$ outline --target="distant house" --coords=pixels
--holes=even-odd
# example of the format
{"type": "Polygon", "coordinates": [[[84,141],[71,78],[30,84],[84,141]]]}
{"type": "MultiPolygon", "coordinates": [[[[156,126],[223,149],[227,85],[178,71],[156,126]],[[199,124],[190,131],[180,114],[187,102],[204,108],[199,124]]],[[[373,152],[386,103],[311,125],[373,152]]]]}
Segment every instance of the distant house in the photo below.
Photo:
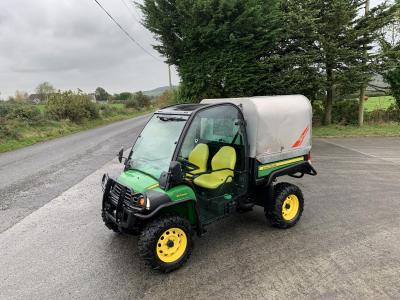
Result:
{"type": "Polygon", "coordinates": [[[91,102],[96,103],[97,102],[96,99],[95,93],[92,93],[88,94],[88,97],[91,102]]]}
{"type": "Polygon", "coordinates": [[[28,98],[28,101],[35,104],[38,104],[42,102],[42,95],[36,94],[30,94],[28,98]]]}
{"type": "Polygon", "coordinates": [[[390,85],[384,81],[383,77],[381,75],[377,75],[373,77],[373,78],[369,83],[367,89],[367,91],[372,92],[386,92],[386,93],[390,92],[390,85]]]}

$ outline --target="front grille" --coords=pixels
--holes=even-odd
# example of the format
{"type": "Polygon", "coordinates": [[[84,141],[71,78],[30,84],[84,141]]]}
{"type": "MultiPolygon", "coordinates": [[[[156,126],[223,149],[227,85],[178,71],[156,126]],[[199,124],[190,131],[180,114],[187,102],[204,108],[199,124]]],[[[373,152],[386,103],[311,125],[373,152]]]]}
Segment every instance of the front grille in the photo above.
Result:
{"type": "Polygon", "coordinates": [[[132,206],[133,205],[137,205],[138,199],[138,197],[135,197],[134,191],[132,189],[125,187],[120,184],[116,182],[115,182],[113,186],[110,191],[109,198],[114,205],[117,205],[121,195],[121,193],[125,191],[124,195],[123,196],[123,201],[124,205],[132,206]]]}

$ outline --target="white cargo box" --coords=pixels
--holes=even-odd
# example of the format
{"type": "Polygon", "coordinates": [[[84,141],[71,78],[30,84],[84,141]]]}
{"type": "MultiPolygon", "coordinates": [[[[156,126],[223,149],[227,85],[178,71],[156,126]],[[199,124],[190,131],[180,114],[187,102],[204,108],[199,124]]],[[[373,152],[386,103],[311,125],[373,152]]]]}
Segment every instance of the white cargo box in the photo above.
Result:
{"type": "Polygon", "coordinates": [[[210,99],[205,99],[200,103],[232,103],[238,106],[242,109],[247,125],[247,132],[250,149],[250,157],[255,158],[262,164],[283,160],[304,155],[310,152],[312,144],[312,108],[310,102],[305,96],[299,95],[288,95],[286,96],[271,96],[240,98],[210,99]]]}

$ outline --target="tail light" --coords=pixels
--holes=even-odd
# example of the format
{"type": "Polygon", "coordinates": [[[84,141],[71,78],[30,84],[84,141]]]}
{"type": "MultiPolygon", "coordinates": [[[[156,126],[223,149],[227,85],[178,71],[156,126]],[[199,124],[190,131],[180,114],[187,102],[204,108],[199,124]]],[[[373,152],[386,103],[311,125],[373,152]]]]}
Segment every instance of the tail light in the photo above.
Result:
{"type": "Polygon", "coordinates": [[[311,161],[311,152],[310,152],[306,155],[305,156],[305,160],[307,161],[311,161]]]}

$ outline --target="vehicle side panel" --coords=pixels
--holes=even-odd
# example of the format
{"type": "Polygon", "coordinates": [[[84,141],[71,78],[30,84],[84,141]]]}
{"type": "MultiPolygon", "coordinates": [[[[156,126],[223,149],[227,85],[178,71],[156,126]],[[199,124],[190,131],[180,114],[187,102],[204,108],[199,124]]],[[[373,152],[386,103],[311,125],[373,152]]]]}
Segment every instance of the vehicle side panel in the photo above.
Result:
{"type": "Polygon", "coordinates": [[[305,160],[304,156],[300,156],[295,158],[284,160],[279,161],[266,164],[259,164],[257,170],[257,177],[260,178],[265,177],[271,174],[272,172],[297,163],[305,160]]]}

